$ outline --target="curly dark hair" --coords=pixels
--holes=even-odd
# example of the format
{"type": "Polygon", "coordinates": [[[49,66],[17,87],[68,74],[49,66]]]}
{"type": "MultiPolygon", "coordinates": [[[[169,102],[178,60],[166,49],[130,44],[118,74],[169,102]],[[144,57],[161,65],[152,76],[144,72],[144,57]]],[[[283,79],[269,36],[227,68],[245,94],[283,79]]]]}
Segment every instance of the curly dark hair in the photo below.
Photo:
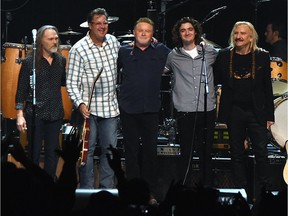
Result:
{"type": "Polygon", "coordinates": [[[191,23],[194,28],[196,33],[195,38],[195,44],[198,45],[202,40],[201,35],[202,37],[202,28],[199,22],[196,20],[190,17],[184,17],[177,21],[177,23],[173,26],[172,33],[172,40],[176,47],[182,47],[183,45],[182,41],[180,37],[180,26],[185,23],[191,23]]]}

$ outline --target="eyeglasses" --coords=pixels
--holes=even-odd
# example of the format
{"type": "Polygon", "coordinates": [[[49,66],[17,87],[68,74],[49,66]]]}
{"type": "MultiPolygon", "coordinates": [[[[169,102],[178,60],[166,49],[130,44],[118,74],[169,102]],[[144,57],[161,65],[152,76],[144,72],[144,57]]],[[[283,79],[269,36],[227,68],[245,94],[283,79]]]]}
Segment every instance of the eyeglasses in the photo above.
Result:
{"type": "Polygon", "coordinates": [[[104,25],[104,26],[108,25],[108,22],[102,22],[104,23],[99,22],[95,22],[91,21],[90,23],[94,24],[96,26],[100,26],[104,25]]]}

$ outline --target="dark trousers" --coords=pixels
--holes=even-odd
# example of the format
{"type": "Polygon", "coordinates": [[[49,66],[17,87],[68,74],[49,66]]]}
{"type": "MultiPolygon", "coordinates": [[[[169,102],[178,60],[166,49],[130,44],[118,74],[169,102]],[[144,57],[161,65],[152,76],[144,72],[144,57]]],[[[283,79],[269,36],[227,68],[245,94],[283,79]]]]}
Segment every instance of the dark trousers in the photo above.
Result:
{"type": "Polygon", "coordinates": [[[157,189],[157,178],[156,174],[157,164],[157,141],[158,133],[159,115],[160,114],[156,113],[129,114],[120,109],[120,116],[121,120],[123,137],[125,154],[125,160],[126,174],[128,179],[137,178],[141,178],[145,180],[149,185],[152,193],[157,189]]]}
{"type": "Polygon", "coordinates": [[[205,116],[204,112],[191,112],[187,113],[183,112],[177,112],[177,121],[179,134],[181,154],[177,167],[178,175],[178,180],[184,181],[185,185],[189,187],[193,186],[192,183],[192,175],[194,174],[192,170],[192,164],[194,163],[192,154],[195,150],[199,156],[200,182],[204,185],[208,186],[212,186],[213,182],[212,165],[212,158],[211,153],[212,149],[214,132],[215,126],[215,110],[206,113],[206,126],[205,125],[205,116]],[[204,130],[205,126],[208,130],[204,130]]]}
{"type": "MultiPolygon", "coordinates": [[[[267,144],[268,144],[267,130],[266,125],[258,123],[255,115],[252,110],[245,110],[237,106],[233,106],[231,114],[228,122],[227,123],[229,135],[229,140],[231,151],[232,167],[232,171],[234,178],[234,182],[236,186],[247,189],[248,185],[247,179],[248,173],[247,174],[248,155],[244,145],[244,141],[248,135],[250,139],[252,144],[252,148],[255,155],[255,159],[256,163],[255,167],[260,186],[261,189],[264,186],[270,185],[270,182],[268,172],[268,168],[269,168],[267,144]]],[[[257,197],[261,191],[256,191],[256,195],[257,197]]]]}
{"type": "Polygon", "coordinates": [[[44,169],[50,176],[54,178],[56,174],[56,170],[58,161],[58,156],[55,151],[55,149],[59,148],[59,140],[60,130],[62,123],[62,119],[54,121],[50,121],[42,120],[36,117],[34,121],[35,126],[33,130],[32,125],[33,120],[31,116],[27,116],[26,118],[28,130],[27,129],[28,135],[28,150],[29,156],[35,164],[39,165],[43,141],[44,141],[44,169]],[[32,140],[32,129],[34,135],[32,140]]]}

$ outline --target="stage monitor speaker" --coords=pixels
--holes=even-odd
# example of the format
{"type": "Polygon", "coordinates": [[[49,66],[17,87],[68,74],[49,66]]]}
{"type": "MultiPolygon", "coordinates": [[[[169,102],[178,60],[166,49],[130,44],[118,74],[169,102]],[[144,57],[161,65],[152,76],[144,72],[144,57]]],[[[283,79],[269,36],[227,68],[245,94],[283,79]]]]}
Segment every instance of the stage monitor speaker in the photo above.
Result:
{"type": "MultiPolygon", "coordinates": [[[[283,175],[283,171],[286,160],[285,156],[278,154],[268,155],[269,164],[268,171],[270,179],[271,184],[272,184],[269,189],[268,187],[267,190],[274,191],[281,191],[286,189],[287,185],[284,180],[283,175]]],[[[249,164],[248,166],[249,172],[248,178],[249,178],[250,185],[248,185],[249,187],[249,193],[252,194],[254,199],[256,195],[256,191],[260,190],[258,182],[257,174],[255,157],[254,155],[250,155],[248,160],[249,164]]]]}
{"type": "Polygon", "coordinates": [[[216,188],[219,192],[218,200],[221,204],[226,205],[232,205],[235,199],[235,196],[240,193],[243,198],[247,201],[247,194],[245,190],[246,189],[240,188],[241,189],[233,188],[216,188]]]}
{"type": "Polygon", "coordinates": [[[118,190],[116,189],[76,189],[75,195],[76,193],[76,199],[74,204],[73,211],[80,210],[86,207],[89,201],[89,199],[91,195],[99,192],[105,190],[103,191],[107,191],[112,194],[116,196],[118,196],[118,190]]]}

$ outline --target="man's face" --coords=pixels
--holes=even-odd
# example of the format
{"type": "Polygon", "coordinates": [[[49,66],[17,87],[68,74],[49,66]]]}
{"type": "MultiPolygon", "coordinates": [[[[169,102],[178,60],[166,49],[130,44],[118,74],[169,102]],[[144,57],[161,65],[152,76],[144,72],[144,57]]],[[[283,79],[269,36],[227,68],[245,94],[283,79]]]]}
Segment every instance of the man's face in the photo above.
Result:
{"type": "Polygon", "coordinates": [[[92,20],[89,24],[90,31],[91,35],[91,37],[95,38],[97,41],[102,42],[103,42],[104,38],[108,31],[108,24],[106,16],[102,15],[95,15],[92,20]]]}
{"type": "Polygon", "coordinates": [[[272,44],[274,41],[275,34],[272,29],[272,24],[268,24],[266,28],[266,30],[264,34],[266,38],[266,39],[265,41],[270,44],[272,44]]]}
{"type": "Polygon", "coordinates": [[[249,47],[252,41],[252,33],[248,26],[244,25],[240,25],[236,27],[234,33],[234,43],[236,47],[242,48],[249,47]]]}
{"type": "Polygon", "coordinates": [[[197,33],[196,33],[195,29],[191,23],[188,22],[186,23],[181,24],[180,29],[179,27],[179,32],[181,40],[182,40],[183,44],[188,44],[195,43],[195,37],[197,33]]]}
{"type": "Polygon", "coordinates": [[[135,38],[135,39],[137,46],[141,46],[143,47],[148,46],[151,42],[153,35],[154,31],[153,30],[153,26],[151,24],[144,22],[139,22],[135,27],[133,31],[135,38]]]}
{"type": "Polygon", "coordinates": [[[52,29],[46,29],[43,36],[41,44],[42,44],[43,51],[49,53],[49,54],[57,52],[59,39],[58,35],[56,31],[52,29]]]}

